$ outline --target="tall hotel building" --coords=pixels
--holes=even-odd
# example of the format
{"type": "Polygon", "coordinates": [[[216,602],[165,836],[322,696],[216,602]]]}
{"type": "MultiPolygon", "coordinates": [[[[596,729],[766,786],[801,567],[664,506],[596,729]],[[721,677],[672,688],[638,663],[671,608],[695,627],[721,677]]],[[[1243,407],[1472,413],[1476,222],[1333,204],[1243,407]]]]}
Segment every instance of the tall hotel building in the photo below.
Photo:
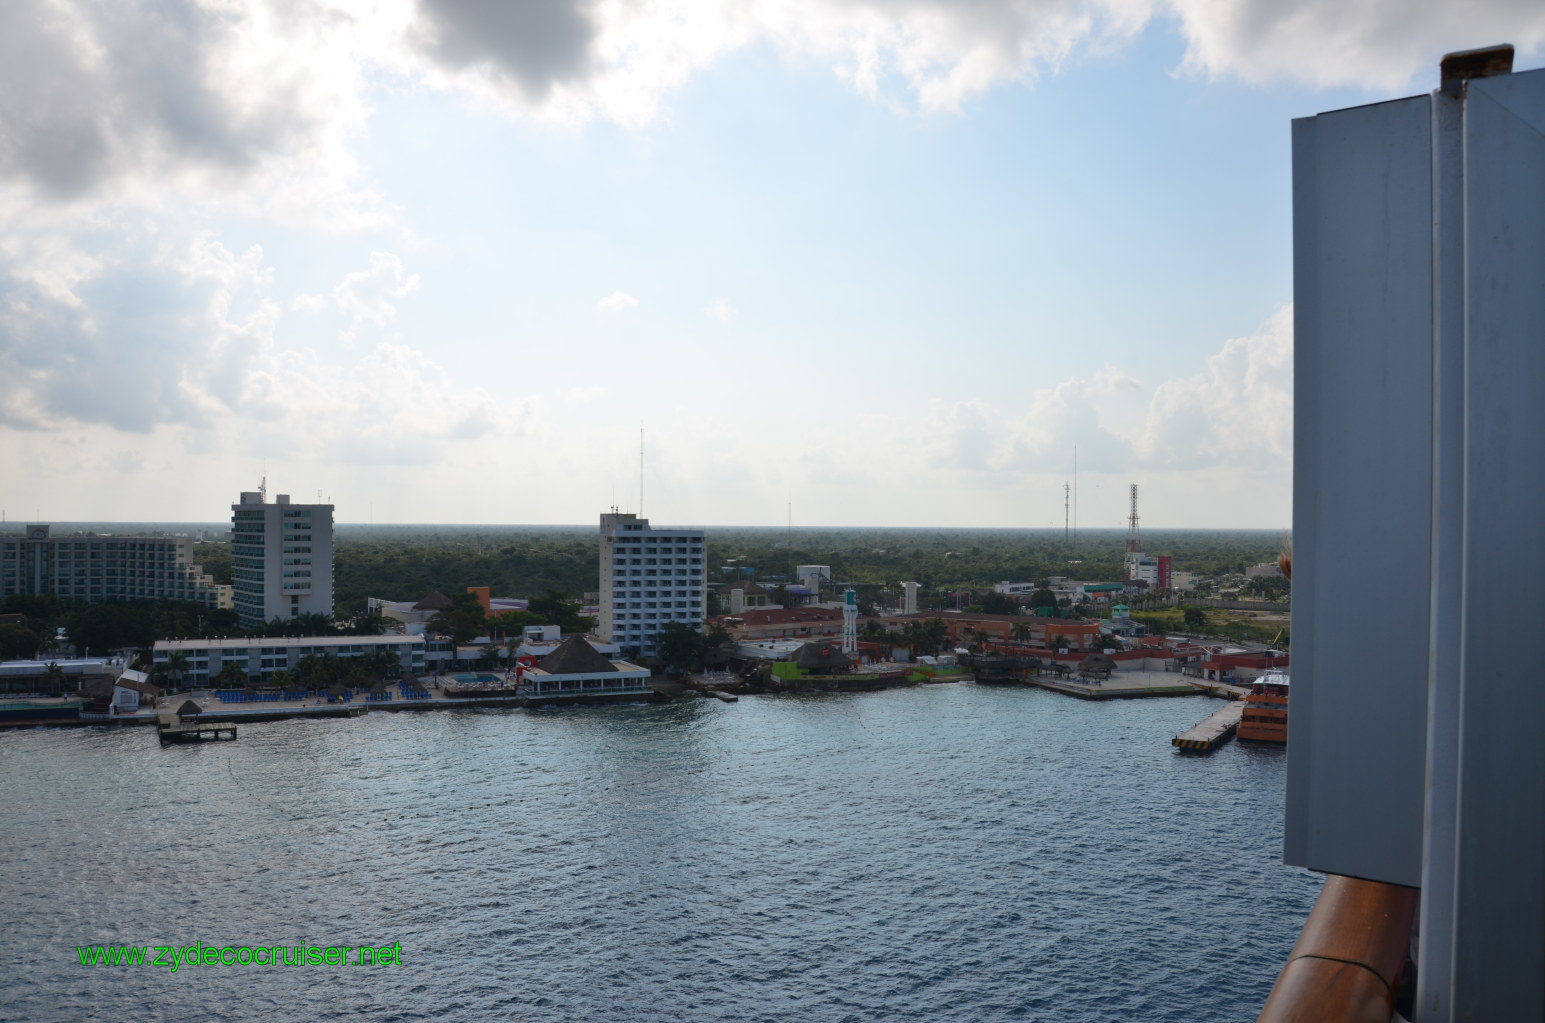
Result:
{"type": "Polygon", "coordinates": [[[241,493],[239,503],[232,506],[232,574],[234,586],[234,606],[243,627],[252,629],[276,618],[288,618],[306,614],[333,615],[333,504],[292,504],[289,495],[277,494],[274,503],[267,503],[265,491],[241,493]]]}
{"type": "Polygon", "coordinates": [[[644,656],[656,655],[655,635],[669,622],[680,622],[699,632],[704,622],[706,572],[703,531],[691,529],[664,529],[651,527],[648,520],[630,514],[613,512],[600,516],[600,638],[626,649],[635,648],[644,656]]]}
{"type": "Polygon", "coordinates": [[[21,594],[52,594],[84,602],[172,599],[197,602],[211,608],[232,608],[232,587],[218,584],[195,563],[195,545],[189,537],[149,536],[107,536],[98,534],[52,535],[50,525],[28,525],[22,537],[0,537],[0,598],[21,594]]]}

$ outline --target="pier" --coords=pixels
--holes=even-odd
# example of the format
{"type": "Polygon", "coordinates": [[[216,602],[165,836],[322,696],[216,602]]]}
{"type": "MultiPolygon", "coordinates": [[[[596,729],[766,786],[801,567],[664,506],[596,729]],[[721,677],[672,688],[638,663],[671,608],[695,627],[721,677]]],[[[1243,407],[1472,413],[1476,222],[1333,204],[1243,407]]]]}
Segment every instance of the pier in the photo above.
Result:
{"type": "Polygon", "coordinates": [[[1235,700],[1190,729],[1172,739],[1172,745],[1185,752],[1207,752],[1226,741],[1237,730],[1245,704],[1242,700],[1235,700]]]}
{"type": "Polygon", "coordinates": [[[237,727],[235,723],[202,722],[159,726],[158,730],[160,741],[164,744],[175,744],[198,743],[210,741],[233,741],[237,739],[237,727]]]}
{"type": "Polygon", "coordinates": [[[1018,684],[1045,689],[1088,700],[1120,699],[1173,696],[1197,696],[1201,690],[1188,679],[1174,672],[1129,669],[1112,672],[1108,678],[1091,678],[1072,673],[1062,677],[1047,673],[1031,674],[1014,681],[1018,684]]]}

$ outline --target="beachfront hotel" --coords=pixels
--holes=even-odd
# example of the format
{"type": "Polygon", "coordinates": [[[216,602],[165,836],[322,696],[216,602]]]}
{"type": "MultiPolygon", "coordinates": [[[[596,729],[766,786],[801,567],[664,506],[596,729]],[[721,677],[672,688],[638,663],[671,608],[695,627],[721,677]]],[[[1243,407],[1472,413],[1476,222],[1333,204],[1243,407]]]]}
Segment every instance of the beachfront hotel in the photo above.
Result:
{"type": "Polygon", "coordinates": [[[254,683],[267,682],[280,670],[294,673],[303,658],[310,655],[352,658],[383,649],[397,656],[403,669],[419,675],[425,671],[427,642],[424,636],[385,635],[371,636],[245,637],[213,639],[201,638],[159,640],[154,645],[153,664],[163,673],[168,673],[171,655],[181,653],[188,664],[182,683],[186,686],[201,687],[209,684],[225,667],[233,665],[245,672],[254,683]]]}
{"type": "Polygon", "coordinates": [[[53,535],[49,525],[28,525],[21,536],[0,536],[0,597],[50,594],[83,602],[171,599],[197,602],[213,609],[233,607],[232,587],[218,584],[194,562],[194,542],[186,536],[108,536],[97,534],[53,535]]]}
{"type": "Polygon", "coordinates": [[[668,622],[678,622],[700,632],[704,622],[706,571],[702,530],[657,528],[635,514],[613,512],[601,515],[599,638],[646,657],[656,654],[655,636],[668,622]]]}
{"type": "Polygon", "coordinates": [[[232,574],[234,585],[234,607],[244,628],[259,628],[268,621],[310,614],[333,615],[333,504],[293,504],[288,494],[280,494],[269,504],[265,488],[255,492],[241,492],[239,503],[232,505],[232,574]]]}

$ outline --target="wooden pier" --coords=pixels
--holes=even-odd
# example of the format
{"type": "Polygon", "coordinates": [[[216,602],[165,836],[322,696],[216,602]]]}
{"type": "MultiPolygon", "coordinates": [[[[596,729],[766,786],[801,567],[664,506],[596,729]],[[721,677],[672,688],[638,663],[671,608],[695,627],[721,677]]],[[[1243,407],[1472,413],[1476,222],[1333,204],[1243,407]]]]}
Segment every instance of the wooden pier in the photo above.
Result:
{"type": "Polygon", "coordinates": [[[172,744],[199,743],[209,741],[233,741],[237,739],[237,727],[235,723],[204,722],[172,725],[161,725],[158,729],[161,744],[172,744]]]}
{"type": "Polygon", "coordinates": [[[1230,703],[1187,731],[1172,739],[1172,745],[1185,752],[1207,752],[1226,741],[1238,728],[1244,706],[1242,699],[1230,703]]]}

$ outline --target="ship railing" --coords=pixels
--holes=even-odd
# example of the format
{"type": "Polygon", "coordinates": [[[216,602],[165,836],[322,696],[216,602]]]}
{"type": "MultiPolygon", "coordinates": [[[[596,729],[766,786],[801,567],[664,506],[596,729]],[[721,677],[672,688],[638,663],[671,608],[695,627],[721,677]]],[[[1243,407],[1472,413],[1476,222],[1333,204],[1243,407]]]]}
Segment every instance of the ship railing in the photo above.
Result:
{"type": "Polygon", "coordinates": [[[1397,999],[1410,948],[1412,926],[1419,904],[1420,889],[1330,874],[1256,1023],[1295,1023],[1312,1019],[1321,1023],[1389,1023],[1395,1015],[1397,999]]]}

